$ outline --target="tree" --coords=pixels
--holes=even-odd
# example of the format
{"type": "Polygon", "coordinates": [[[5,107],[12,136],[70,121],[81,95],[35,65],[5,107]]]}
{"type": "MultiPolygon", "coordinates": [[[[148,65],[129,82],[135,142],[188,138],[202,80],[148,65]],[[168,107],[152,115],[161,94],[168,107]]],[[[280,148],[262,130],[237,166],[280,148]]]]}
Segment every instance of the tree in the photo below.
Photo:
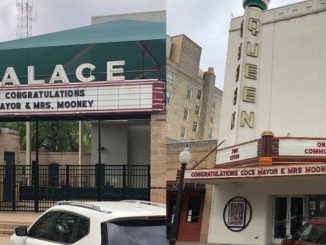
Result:
{"type": "MultiPolygon", "coordinates": [[[[74,151],[78,151],[79,145],[79,125],[78,121],[39,121],[39,150],[43,151],[64,152],[74,151]]],[[[1,123],[0,126],[15,129],[20,132],[20,148],[25,151],[26,145],[26,129],[25,122],[7,122],[5,123],[1,123]]],[[[83,137],[83,151],[88,153],[91,149],[91,125],[87,122],[82,122],[83,137]]],[[[31,147],[34,152],[36,149],[36,121],[31,122],[31,133],[32,143],[31,147]]]]}

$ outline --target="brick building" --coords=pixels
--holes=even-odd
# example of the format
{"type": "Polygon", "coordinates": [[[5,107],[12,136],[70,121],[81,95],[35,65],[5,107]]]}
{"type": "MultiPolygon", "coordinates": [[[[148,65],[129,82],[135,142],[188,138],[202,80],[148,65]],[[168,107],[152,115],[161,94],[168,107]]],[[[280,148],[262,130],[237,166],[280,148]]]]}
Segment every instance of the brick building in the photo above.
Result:
{"type": "Polygon", "coordinates": [[[172,37],[167,37],[167,90],[166,94],[167,106],[167,137],[169,142],[180,142],[216,139],[217,137],[220,113],[220,106],[222,98],[222,91],[215,86],[215,76],[213,67],[204,72],[199,68],[201,53],[201,48],[194,42],[185,35],[179,35],[172,37]]]}
{"type": "MultiPolygon", "coordinates": [[[[180,167],[178,158],[179,154],[187,144],[192,155],[192,159],[187,168],[191,168],[194,164],[207,156],[207,158],[200,165],[200,167],[212,167],[217,152],[213,150],[217,145],[218,131],[220,116],[221,104],[223,92],[215,86],[215,79],[214,68],[210,67],[205,73],[199,68],[201,53],[201,48],[184,34],[172,37],[167,37],[167,75],[166,79],[167,89],[166,95],[167,113],[167,168],[166,172],[167,186],[167,203],[168,221],[171,222],[174,207],[176,199],[176,178],[177,172],[180,167]]],[[[210,213],[210,208],[212,187],[208,185],[192,185],[186,184],[184,192],[179,231],[178,240],[189,241],[205,241],[207,238],[207,230],[210,213]]]]}

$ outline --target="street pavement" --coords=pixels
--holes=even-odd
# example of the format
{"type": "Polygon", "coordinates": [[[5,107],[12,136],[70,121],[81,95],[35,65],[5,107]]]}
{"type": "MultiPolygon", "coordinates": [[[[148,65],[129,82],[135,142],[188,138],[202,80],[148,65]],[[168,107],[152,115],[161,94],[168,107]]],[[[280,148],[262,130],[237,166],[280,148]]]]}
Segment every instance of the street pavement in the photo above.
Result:
{"type": "Polygon", "coordinates": [[[0,245],[7,245],[7,243],[9,239],[10,236],[4,235],[0,235],[0,245]]]}
{"type": "MultiPolygon", "coordinates": [[[[0,212],[0,227],[2,222],[6,223],[10,223],[14,225],[19,226],[23,224],[30,224],[37,219],[38,216],[42,214],[43,213],[24,212],[0,212]]],[[[9,239],[10,236],[8,235],[0,234],[0,245],[7,245],[7,243],[9,239]]]]}
{"type": "Polygon", "coordinates": [[[11,221],[15,223],[31,223],[36,220],[36,218],[42,214],[43,213],[25,212],[9,212],[1,211],[0,214],[0,223],[4,221],[7,222],[11,221]]]}

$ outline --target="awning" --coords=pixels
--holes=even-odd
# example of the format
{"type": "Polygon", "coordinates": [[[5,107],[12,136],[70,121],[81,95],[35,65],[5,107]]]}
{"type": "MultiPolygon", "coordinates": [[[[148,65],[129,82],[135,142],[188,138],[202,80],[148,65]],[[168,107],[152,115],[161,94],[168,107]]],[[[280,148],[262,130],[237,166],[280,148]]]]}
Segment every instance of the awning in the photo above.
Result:
{"type": "Polygon", "coordinates": [[[91,63],[96,66],[95,76],[99,82],[105,77],[106,61],[125,60],[126,79],[139,79],[144,75],[143,70],[156,70],[160,73],[151,72],[147,72],[145,78],[150,79],[165,79],[166,51],[166,24],[157,22],[126,20],[118,20],[109,22],[42,35],[0,43],[0,79],[1,79],[7,67],[14,67],[18,77],[22,84],[26,83],[27,71],[27,66],[31,65],[35,66],[35,79],[43,79],[52,74],[55,64],[63,64],[69,78],[74,82],[74,75],[76,67],[82,63],[91,63]],[[139,73],[128,73],[128,71],[142,71],[139,73]]]}
{"type": "Polygon", "coordinates": [[[159,22],[128,20],[121,19],[113,21],[77,28],[51,33],[27,38],[8,41],[0,43],[0,50],[24,49],[29,48],[35,48],[74,45],[106,43],[138,41],[143,40],[165,40],[166,36],[166,24],[159,22]]]}

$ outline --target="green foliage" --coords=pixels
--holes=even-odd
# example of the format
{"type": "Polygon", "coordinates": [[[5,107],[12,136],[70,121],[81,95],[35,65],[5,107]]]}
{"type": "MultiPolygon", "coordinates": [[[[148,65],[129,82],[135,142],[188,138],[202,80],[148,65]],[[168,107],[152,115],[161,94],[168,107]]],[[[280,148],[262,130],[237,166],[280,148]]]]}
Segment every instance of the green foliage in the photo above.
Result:
{"type": "MultiPolygon", "coordinates": [[[[79,145],[79,121],[39,121],[39,150],[45,151],[60,152],[78,151],[79,145]]],[[[5,123],[0,123],[0,126],[7,127],[18,130],[20,133],[20,148],[25,151],[26,145],[26,122],[7,122],[5,123]]],[[[90,123],[86,122],[82,122],[83,142],[83,152],[89,152],[91,149],[91,127],[90,123]]],[[[36,149],[36,122],[31,122],[31,127],[32,149],[34,152],[36,149]]]]}

